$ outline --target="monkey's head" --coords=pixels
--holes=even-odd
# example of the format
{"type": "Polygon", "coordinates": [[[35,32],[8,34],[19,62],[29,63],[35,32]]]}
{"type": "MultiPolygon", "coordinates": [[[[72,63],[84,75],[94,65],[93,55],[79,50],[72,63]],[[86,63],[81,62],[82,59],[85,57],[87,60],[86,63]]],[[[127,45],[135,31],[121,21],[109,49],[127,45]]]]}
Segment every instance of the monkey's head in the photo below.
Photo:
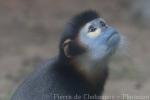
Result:
{"type": "Polygon", "coordinates": [[[94,11],[87,11],[82,13],[72,18],[70,22],[63,33],[62,38],[60,44],[60,53],[61,57],[64,57],[65,59],[70,60],[78,58],[84,55],[94,61],[101,61],[102,59],[106,59],[110,58],[110,54],[111,56],[116,50],[118,46],[120,40],[120,36],[117,30],[114,28],[110,26],[94,11]]]}

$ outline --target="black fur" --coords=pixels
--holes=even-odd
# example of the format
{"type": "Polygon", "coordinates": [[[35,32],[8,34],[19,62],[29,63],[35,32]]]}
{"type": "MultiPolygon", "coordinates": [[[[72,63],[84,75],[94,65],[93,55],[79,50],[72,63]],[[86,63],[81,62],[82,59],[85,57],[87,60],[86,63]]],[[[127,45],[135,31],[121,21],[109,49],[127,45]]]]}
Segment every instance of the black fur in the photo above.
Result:
{"type": "MultiPolygon", "coordinates": [[[[74,17],[68,25],[63,34],[60,44],[60,55],[57,57],[44,63],[45,64],[41,64],[40,68],[39,68],[29,76],[17,90],[13,96],[11,100],[75,100],[74,95],[75,96],[76,95],[81,96],[81,98],[76,100],[93,100],[95,99],[90,99],[84,98],[85,93],[86,94],[93,95],[97,95],[97,96],[102,94],[106,78],[107,78],[107,69],[103,71],[103,76],[99,82],[97,88],[93,88],[85,78],[78,72],[74,69],[73,65],[70,64],[66,59],[64,53],[63,55],[63,50],[62,43],[63,43],[65,39],[69,38],[71,39],[75,39],[76,35],[77,35],[80,28],[86,23],[94,19],[99,17],[97,13],[93,11],[86,11],[74,17]],[[54,98],[54,94],[57,94],[63,96],[70,96],[73,98],[69,99],[65,98],[66,99],[54,98]]],[[[76,45],[76,43],[74,43],[71,48],[70,51],[76,51],[71,54],[75,54],[73,55],[79,54],[81,48],[76,45]]],[[[107,68],[107,65],[104,66],[107,68]]]]}
{"type": "MultiPolygon", "coordinates": [[[[74,40],[77,36],[79,32],[80,29],[87,23],[97,18],[99,18],[99,16],[96,11],[89,10],[84,12],[83,12],[73,17],[68,24],[68,26],[67,24],[61,38],[60,44],[59,48],[60,46],[60,57],[64,58],[65,56],[63,50],[63,44],[65,40],[69,38],[69,39],[74,40]]],[[[76,45],[76,41],[74,41],[71,46],[73,47],[70,47],[71,51],[70,49],[72,55],[75,56],[79,55],[85,51],[84,49],[79,47],[77,43],[76,45]]],[[[65,59],[67,59],[66,57],[65,59]]]]}
{"type": "Polygon", "coordinates": [[[90,21],[95,20],[93,19],[99,18],[99,16],[95,11],[89,10],[90,11],[86,11],[79,14],[72,18],[65,29],[62,35],[62,40],[61,38],[62,41],[67,38],[69,38],[74,39],[78,33],[80,29],[84,25],[90,21]]]}

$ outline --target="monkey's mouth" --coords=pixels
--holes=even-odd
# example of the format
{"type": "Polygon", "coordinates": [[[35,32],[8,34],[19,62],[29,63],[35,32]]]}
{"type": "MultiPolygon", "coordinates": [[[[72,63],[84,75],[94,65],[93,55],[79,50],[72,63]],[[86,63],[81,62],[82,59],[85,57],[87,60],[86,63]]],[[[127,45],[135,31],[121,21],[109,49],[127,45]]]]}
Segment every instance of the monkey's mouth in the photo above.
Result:
{"type": "Polygon", "coordinates": [[[114,32],[107,38],[107,42],[110,47],[114,47],[118,44],[120,40],[120,36],[118,32],[114,32]]]}
{"type": "Polygon", "coordinates": [[[117,35],[119,35],[118,32],[113,32],[107,39],[107,41],[112,40],[110,39],[117,35]]]}

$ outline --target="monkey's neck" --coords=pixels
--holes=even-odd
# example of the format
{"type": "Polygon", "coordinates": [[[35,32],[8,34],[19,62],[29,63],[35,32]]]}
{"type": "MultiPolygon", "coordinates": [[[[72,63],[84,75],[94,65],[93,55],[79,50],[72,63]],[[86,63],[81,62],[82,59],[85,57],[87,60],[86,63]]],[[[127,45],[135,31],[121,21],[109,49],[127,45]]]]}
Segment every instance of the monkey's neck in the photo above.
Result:
{"type": "Polygon", "coordinates": [[[90,84],[91,83],[93,86],[97,86],[99,83],[100,82],[104,82],[104,84],[107,77],[108,71],[107,63],[108,63],[106,59],[96,60],[91,59],[88,55],[83,55],[79,57],[73,61],[75,63],[73,63],[76,70],[88,80],[90,84]]]}
{"type": "MultiPolygon", "coordinates": [[[[58,61],[59,66],[62,66],[61,69],[62,67],[61,72],[64,69],[68,69],[72,71],[69,73],[74,73],[84,81],[82,82],[86,82],[89,86],[87,87],[90,89],[91,93],[97,94],[98,95],[102,95],[104,88],[105,83],[108,75],[107,63],[101,60],[100,62],[99,60],[99,64],[96,60],[96,62],[94,61],[90,61],[92,60],[88,58],[90,57],[83,56],[79,56],[81,57],[70,60],[62,60],[62,58],[59,58],[58,61]]],[[[69,72],[65,70],[65,74],[67,72],[69,72]]]]}

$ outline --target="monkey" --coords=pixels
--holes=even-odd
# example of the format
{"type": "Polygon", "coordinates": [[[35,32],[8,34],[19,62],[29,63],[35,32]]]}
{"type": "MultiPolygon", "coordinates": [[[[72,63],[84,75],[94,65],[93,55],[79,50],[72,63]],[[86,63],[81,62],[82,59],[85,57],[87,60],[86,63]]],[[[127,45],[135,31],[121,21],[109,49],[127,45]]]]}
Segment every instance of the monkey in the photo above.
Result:
{"type": "Polygon", "coordinates": [[[120,40],[120,34],[117,29],[107,24],[103,18],[95,11],[91,10],[87,10],[80,13],[72,17],[66,26],[62,34],[59,45],[59,51],[57,56],[48,60],[43,63],[21,84],[12,97],[11,100],[77,100],[95,100],[98,98],[90,97],[95,95],[99,97],[98,99],[100,100],[103,98],[99,98],[102,96],[107,78],[108,78],[109,69],[108,67],[110,59],[115,53],[118,47],[120,40]]]}

